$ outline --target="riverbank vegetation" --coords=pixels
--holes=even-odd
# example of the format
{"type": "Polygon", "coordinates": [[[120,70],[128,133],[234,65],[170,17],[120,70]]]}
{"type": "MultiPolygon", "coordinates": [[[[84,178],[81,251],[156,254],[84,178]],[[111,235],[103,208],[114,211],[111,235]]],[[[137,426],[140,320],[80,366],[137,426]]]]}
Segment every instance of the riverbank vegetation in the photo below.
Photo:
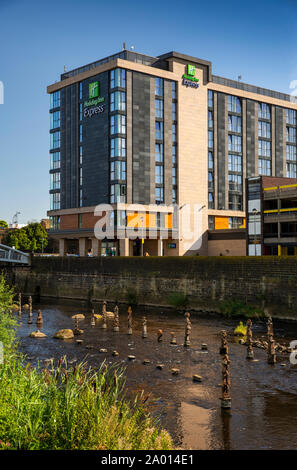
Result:
{"type": "Polygon", "coordinates": [[[66,358],[61,358],[55,366],[51,361],[45,369],[31,367],[18,349],[17,340],[17,319],[12,315],[13,293],[6,285],[4,279],[0,275],[0,339],[4,346],[4,362],[0,366],[0,449],[25,449],[29,450],[50,449],[66,449],[149,450],[163,450],[172,449],[172,440],[167,432],[159,428],[158,423],[148,413],[146,407],[147,396],[139,395],[133,402],[126,400],[123,370],[107,368],[104,363],[97,372],[88,368],[86,363],[71,367],[67,363],[66,358]]]}

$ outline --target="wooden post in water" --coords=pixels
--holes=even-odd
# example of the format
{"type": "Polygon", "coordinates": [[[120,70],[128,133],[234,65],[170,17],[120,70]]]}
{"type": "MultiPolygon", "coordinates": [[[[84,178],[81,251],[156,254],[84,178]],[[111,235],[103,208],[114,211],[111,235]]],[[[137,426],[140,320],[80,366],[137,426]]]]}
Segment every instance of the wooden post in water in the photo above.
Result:
{"type": "Polygon", "coordinates": [[[230,409],[231,407],[230,386],[231,385],[230,380],[230,374],[229,370],[230,366],[230,361],[228,355],[229,354],[225,354],[223,359],[222,362],[222,387],[221,408],[224,409],[230,409]]]}
{"type": "Polygon", "coordinates": [[[113,326],[114,332],[119,332],[119,307],[116,305],[114,309],[114,322],[113,326]]]}
{"type": "Polygon", "coordinates": [[[105,329],[107,328],[107,314],[106,305],[106,301],[104,301],[103,304],[102,313],[103,321],[102,328],[105,329]]]}
{"type": "Polygon", "coordinates": [[[128,335],[132,335],[132,309],[130,305],[128,308],[128,335]]]}
{"type": "Polygon", "coordinates": [[[190,345],[190,336],[191,328],[190,313],[188,312],[185,313],[186,323],[185,332],[184,347],[189,347],[190,345]]]}
{"type": "Polygon", "coordinates": [[[246,334],[247,340],[247,354],[246,358],[249,360],[250,360],[254,359],[254,355],[252,343],[252,323],[251,319],[248,319],[247,322],[247,336],[246,334]]]}

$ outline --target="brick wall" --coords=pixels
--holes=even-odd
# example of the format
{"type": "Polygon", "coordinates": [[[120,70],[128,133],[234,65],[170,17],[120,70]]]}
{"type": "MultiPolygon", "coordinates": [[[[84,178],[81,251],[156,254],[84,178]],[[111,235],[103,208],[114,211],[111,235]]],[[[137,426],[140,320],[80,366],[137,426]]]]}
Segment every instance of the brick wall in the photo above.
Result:
{"type": "Polygon", "coordinates": [[[16,291],[33,294],[40,290],[41,296],[47,296],[57,299],[75,299],[128,302],[132,295],[140,304],[170,305],[170,296],[177,292],[188,295],[189,308],[211,311],[219,311],[221,301],[232,300],[240,300],[253,306],[265,306],[272,315],[297,319],[297,257],[282,258],[278,257],[203,257],[173,257],[123,258],[119,257],[79,258],[34,258],[32,268],[8,268],[6,272],[9,281],[16,286],[16,291]]]}

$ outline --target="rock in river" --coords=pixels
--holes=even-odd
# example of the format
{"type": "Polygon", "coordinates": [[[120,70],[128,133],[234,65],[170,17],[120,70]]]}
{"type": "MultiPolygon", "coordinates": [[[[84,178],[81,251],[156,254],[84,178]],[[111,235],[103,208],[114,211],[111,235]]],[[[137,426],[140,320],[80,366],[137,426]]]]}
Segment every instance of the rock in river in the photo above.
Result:
{"type": "Polygon", "coordinates": [[[74,336],[73,330],[71,329],[61,329],[63,330],[59,330],[54,336],[54,338],[59,339],[72,339],[74,336]]]}

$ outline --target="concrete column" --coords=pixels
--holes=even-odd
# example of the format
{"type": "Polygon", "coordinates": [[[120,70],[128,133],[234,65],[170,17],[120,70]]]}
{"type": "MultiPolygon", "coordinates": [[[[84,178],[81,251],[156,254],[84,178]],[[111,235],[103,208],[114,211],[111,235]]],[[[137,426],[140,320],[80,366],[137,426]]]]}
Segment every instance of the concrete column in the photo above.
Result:
{"type": "Polygon", "coordinates": [[[92,252],[93,256],[100,256],[101,254],[101,241],[96,238],[92,238],[92,252]]]}
{"type": "Polygon", "coordinates": [[[120,256],[129,256],[129,239],[127,238],[123,238],[125,239],[120,239],[119,242],[120,252],[120,256]]]}
{"type": "Polygon", "coordinates": [[[162,245],[163,243],[161,239],[158,239],[157,242],[157,256],[162,256],[162,245]]]}
{"type": "Polygon", "coordinates": [[[64,256],[65,254],[65,239],[59,239],[59,256],[64,256]]]}
{"type": "Polygon", "coordinates": [[[86,256],[86,238],[79,238],[79,255],[83,257],[84,256],[86,256]]]}

